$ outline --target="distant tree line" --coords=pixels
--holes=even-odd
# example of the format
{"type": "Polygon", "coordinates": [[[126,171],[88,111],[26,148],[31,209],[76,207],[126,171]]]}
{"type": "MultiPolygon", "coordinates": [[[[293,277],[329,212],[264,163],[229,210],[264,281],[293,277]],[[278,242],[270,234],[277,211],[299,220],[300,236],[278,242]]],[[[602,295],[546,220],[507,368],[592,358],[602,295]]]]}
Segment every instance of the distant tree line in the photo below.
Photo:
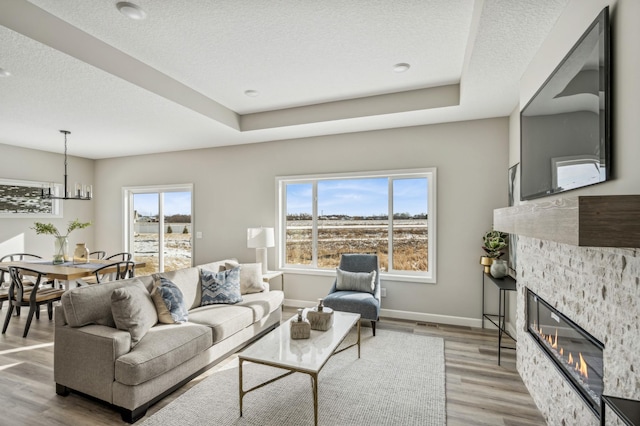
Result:
{"type": "MultiPolygon", "coordinates": [[[[181,214],[174,214],[176,215],[165,216],[164,220],[166,224],[167,223],[191,223],[191,215],[181,214]]],[[[159,221],[158,215],[150,216],[138,216],[137,212],[135,212],[136,221],[141,222],[150,222],[154,223],[159,221]]]]}
{"type": "Polygon", "coordinates": [[[165,216],[164,222],[165,220],[165,223],[190,223],[191,221],[191,215],[179,214],[175,214],[177,215],[165,216]]]}
{"type": "MultiPolygon", "coordinates": [[[[388,220],[389,216],[385,215],[356,216],[355,216],[338,214],[339,215],[322,215],[317,218],[320,220],[388,220]]],[[[413,215],[406,212],[402,213],[395,213],[392,218],[396,220],[409,219],[427,219],[428,217],[427,213],[421,213],[413,215]]],[[[287,214],[287,221],[312,220],[312,215],[305,213],[300,213],[296,214],[287,214]]]]}

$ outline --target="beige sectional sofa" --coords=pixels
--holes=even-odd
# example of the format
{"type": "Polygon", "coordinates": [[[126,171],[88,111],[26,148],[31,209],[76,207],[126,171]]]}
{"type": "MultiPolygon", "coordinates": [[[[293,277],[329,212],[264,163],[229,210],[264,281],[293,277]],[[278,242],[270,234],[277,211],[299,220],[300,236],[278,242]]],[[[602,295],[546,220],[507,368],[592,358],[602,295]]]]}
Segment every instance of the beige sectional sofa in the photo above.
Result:
{"type": "Polygon", "coordinates": [[[158,276],[145,276],[103,284],[79,287],[66,292],[55,312],[54,373],[57,394],[64,396],[73,391],[92,396],[115,406],[121,410],[123,420],[132,423],[144,416],[148,407],[187,382],[214,364],[256,338],[279,325],[282,313],[283,292],[269,289],[266,283],[264,291],[242,295],[242,301],[235,304],[217,304],[200,307],[201,297],[200,269],[217,272],[229,261],[220,261],[172,272],[157,274],[170,280],[181,289],[188,312],[188,321],[180,324],[156,324],[132,347],[132,333],[115,328],[111,307],[111,296],[115,289],[125,286],[143,287],[150,293],[158,276]]]}

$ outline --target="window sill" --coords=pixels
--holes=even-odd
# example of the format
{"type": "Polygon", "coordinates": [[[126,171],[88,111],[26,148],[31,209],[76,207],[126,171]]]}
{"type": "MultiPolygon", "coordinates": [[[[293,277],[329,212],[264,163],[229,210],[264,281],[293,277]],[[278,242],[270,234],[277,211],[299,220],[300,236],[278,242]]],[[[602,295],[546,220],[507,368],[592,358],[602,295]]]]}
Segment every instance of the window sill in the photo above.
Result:
{"type": "MultiPolygon", "coordinates": [[[[397,274],[381,273],[380,276],[381,281],[386,282],[409,282],[413,283],[436,284],[436,280],[431,277],[424,276],[408,275],[397,274]]],[[[280,268],[279,270],[286,274],[307,275],[320,276],[335,277],[336,273],[335,270],[318,269],[286,268],[280,268]]]]}

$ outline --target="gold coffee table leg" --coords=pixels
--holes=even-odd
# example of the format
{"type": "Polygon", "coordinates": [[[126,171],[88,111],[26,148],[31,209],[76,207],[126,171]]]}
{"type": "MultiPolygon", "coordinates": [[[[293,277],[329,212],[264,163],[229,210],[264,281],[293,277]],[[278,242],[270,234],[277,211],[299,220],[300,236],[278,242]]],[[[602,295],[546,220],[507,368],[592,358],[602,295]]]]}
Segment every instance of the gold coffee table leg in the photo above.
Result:
{"type": "Polygon", "coordinates": [[[311,379],[312,383],[313,392],[314,404],[314,424],[317,426],[318,424],[318,375],[316,374],[310,374],[311,379]]]}
{"type": "Polygon", "coordinates": [[[360,358],[361,342],[361,323],[360,319],[357,323],[357,336],[358,354],[358,358],[360,358]]]}
{"type": "Polygon", "coordinates": [[[242,417],[243,405],[243,395],[244,397],[243,388],[243,380],[242,369],[243,361],[240,357],[239,360],[239,405],[240,417],[242,417]]]}

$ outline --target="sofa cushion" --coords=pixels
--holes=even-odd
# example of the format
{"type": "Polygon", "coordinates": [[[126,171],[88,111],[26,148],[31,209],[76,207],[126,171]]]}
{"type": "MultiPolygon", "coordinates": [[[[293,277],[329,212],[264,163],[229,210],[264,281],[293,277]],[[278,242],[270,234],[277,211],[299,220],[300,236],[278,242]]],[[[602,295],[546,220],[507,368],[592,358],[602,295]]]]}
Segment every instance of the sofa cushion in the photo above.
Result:
{"type": "Polygon", "coordinates": [[[114,289],[133,284],[140,285],[144,288],[151,288],[153,281],[151,277],[147,276],[143,276],[125,280],[103,283],[96,285],[78,287],[70,289],[63,294],[61,301],[67,323],[72,327],[79,327],[91,324],[103,325],[115,328],[115,324],[111,310],[111,294],[114,289]]]}
{"type": "Polygon", "coordinates": [[[180,269],[179,270],[153,274],[154,280],[158,280],[163,277],[174,283],[182,292],[187,309],[191,309],[200,306],[200,273],[198,268],[194,267],[180,269]]]}
{"type": "Polygon", "coordinates": [[[155,284],[151,296],[158,314],[158,321],[167,324],[182,323],[188,321],[188,312],[184,302],[184,298],[180,290],[173,282],[161,276],[155,284]]]}
{"type": "Polygon", "coordinates": [[[361,319],[365,319],[377,321],[379,316],[380,304],[379,302],[371,293],[358,291],[337,291],[324,296],[324,305],[338,311],[352,312],[361,314],[361,319]]]}
{"type": "Polygon", "coordinates": [[[189,322],[177,325],[168,325],[160,324],[151,328],[137,346],[128,353],[118,358],[115,364],[115,380],[126,385],[137,385],[159,376],[173,369],[212,346],[212,336],[209,328],[204,326],[189,322]]]}
{"type": "Polygon", "coordinates": [[[201,306],[216,304],[233,304],[242,301],[240,290],[240,279],[239,281],[240,268],[238,267],[230,270],[226,270],[218,272],[214,272],[205,270],[201,270],[201,285],[202,287],[201,306]]]}
{"type": "Polygon", "coordinates": [[[229,261],[225,263],[225,269],[232,269],[236,267],[240,267],[240,290],[242,295],[252,293],[261,292],[265,289],[262,274],[262,263],[249,263],[243,264],[233,261],[229,261]]]}
{"type": "Polygon", "coordinates": [[[111,307],[112,313],[115,323],[117,329],[127,331],[131,334],[131,347],[136,346],[140,340],[144,337],[148,330],[156,324],[158,320],[156,309],[146,288],[135,285],[130,285],[114,289],[111,295],[111,307]]]}
{"type": "Polygon", "coordinates": [[[213,341],[214,344],[236,333],[253,324],[253,319],[254,315],[252,309],[248,307],[235,305],[226,305],[211,305],[195,309],[190,312],[190,322],[205,325],[211,328],[213,341]]]}
{"type": "Polygon", "coordinates": [[[340,291],[356,291],[373,293],[375,287],[376,271],[366,272],[355,272],[345,271],[338,268],[336,270],[336,289],[340,291]]]}
{"type": "Polygon", "coordinates": [[[277,290],[272,291],[265,291],[265,292],[243,295],[243,301],[237,304],[236,306],[245,306],[251,308],[254,316],[253,320],[256,322],[267,316],[276,309],[279,309],[284,299],[284,292],[277,290]]]}

